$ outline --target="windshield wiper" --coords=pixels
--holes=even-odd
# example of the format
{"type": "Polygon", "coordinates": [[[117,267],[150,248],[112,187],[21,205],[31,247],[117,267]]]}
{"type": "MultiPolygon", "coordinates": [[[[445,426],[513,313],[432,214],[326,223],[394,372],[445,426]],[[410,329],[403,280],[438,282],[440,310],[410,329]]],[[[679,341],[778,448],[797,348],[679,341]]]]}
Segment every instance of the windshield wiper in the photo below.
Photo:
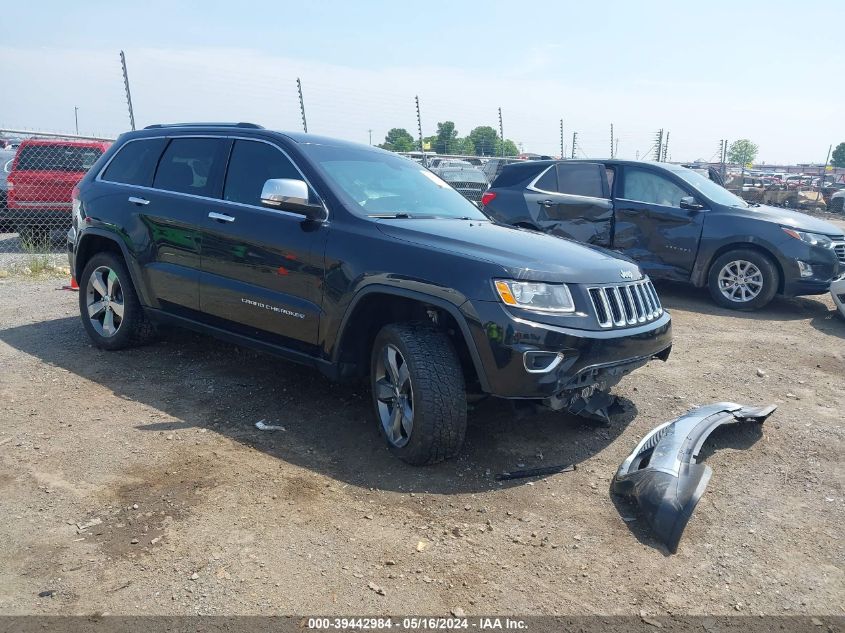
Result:
{"type": "Polygon", "coordinates": [[[404,212],[398,212],[396,213],[367,214],[371,218],[388,219],[409,219],[413,217],[411,214],[404,212]]]}

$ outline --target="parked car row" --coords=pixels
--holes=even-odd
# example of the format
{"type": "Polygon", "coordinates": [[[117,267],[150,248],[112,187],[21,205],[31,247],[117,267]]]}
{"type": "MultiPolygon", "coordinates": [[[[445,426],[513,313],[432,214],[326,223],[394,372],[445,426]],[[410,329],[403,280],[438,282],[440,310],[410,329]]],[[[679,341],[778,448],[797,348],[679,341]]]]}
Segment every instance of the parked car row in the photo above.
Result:
{"type": "Polygon", "coordinates": [[[628,373],[671,352],[671,322],[650,279],[672,279],[708,287],[717,304],[736,309],[759,309],[775,296],[833,292],[839,306],[845,261],[845,235],[829,224],[801,214],[749,204],[701,174],[678,165],[615,160],[598,161],[489,159],[480,169],[468,161],[442,159],[430,169],[384,150],[309,135],[272,132],[251,124],[157,125],[121,136],[115,143],[25,140],[7,165],[9,187],[6,214],[21,230],[55,220],[67,223],[71,272],[80,284],[80,313],[85,330],[98,347],[117,350],[149,340],[157,324],[174,322],[318,368],[333,379],[369,378],[374,418],[390,450],[410,464],[433,463],[457,453],[465,435],[467,398],[485,395],[532,401],[581,415],[606,417],[613,401],[608,390],[628,373]]]}

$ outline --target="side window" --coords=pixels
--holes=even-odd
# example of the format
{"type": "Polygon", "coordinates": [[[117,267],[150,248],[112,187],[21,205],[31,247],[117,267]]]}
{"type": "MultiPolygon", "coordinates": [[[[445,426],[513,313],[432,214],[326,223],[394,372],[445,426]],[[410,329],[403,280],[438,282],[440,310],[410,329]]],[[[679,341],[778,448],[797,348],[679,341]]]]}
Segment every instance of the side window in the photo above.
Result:
{"type": "Polygon", "coordinates": [[[243,203],[259,206],[261,191],[266,180],[277,178],[302,179],[302,176],[289,159],[280,151],[271,145],[262,142],[237,140],[234,145],[229,162],[224,188],[223,198],[228,201],[243,203]]]}
{"type": "Polygon", "coordinates": [[[585,163],[557,163],[558,192],[562,193],[597,198],[606,198],[605,187],[606,177],[604,165],[585,163]]]}
{"type": "Polygon", "coordinates": [[[679,207],[681,198],[689,194],[667,178],[652,172],[635,168],[626,168],[624,176],[624,189],[622,198],[635,201],[665,206],[679,207]]]}
{"type": "Polygon", "coordinates": [[[119,149],[116,155],[111,161],[102,177],[105,181],[132,185],[151,186],[156,166],[166,143],[166,139],[160,138],[139,140],[129,142],[119,149]]]}
{"type": "Polygon", "coordinates": [[[213,177],[221,158],[223,139],[205,138],[174,138],[168,145],[162,157],[155,175],[153,186],[158,189],[211,197],[215,195],[213,177]]]}
{"type": "Polygon", "coordinates": [[[606,167],[606,176],[608,183],[608,191],[612,198],[613,192],[613,186],[615,178],[615,168],[611,167],[606,167]]]}
{"type": "Polygon", "coordinates": [[[548,192],[558,192],[558,183],[556,170],[554,165],[546,170],[535,183],[534,187],[537,189],[548,192]]]}

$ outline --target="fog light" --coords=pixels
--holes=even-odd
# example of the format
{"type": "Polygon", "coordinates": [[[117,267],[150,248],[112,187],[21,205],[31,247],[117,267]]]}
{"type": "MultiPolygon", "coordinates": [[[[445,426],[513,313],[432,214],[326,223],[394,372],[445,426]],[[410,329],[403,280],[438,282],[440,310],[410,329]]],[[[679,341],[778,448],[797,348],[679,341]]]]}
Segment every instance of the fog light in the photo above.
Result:
{"type": "Polygon", "coordinates": [[[798,260],[797,259],[797,263],[799,268],[800,275],[802,278],[811,277],[813,276],[813,270],[811,265],[805,262],[798,260]]]}

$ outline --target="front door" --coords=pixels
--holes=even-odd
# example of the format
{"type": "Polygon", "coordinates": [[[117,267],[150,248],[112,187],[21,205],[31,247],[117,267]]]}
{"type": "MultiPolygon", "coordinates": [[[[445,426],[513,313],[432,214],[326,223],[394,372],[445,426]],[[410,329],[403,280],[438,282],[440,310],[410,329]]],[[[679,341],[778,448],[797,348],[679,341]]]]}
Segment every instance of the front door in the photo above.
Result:
{"type": "Polygon", "coordinates": [[[230,330],[269,342],[309,352],[317,342],[322,293],[323,251],[328,229],[326,225],[307,221],[300,215],[261,206],[260,194],[266,180],[274,178],[304,179],[302,175],[285,153],[271,143],[255,140],[235,140],[231,150],[221,200],[208,204],[204,210],[202,248],[201,310],[206,318],[230,330]]]}
{"type": "Polygon", "coordinates": [[[593,163],[564,162],[551,165],[528,185],[524,192],[527,207],[536,226],[545,232],[586,243],[606,246],[610,246],[613,212],[604,165],[593,163]]]}
{"type": "Polygon", "coordinates": [[[651,277],[684,280],[688,280],[696,258],[706,211],[684,209],[679,206],[681,198],[695,195],[680,182],[674,179],[668,174],[643,166],[625,166],[621,175],[621,182],[616,182],[615,219],[613,248],[636,260],[651,277]]]}

